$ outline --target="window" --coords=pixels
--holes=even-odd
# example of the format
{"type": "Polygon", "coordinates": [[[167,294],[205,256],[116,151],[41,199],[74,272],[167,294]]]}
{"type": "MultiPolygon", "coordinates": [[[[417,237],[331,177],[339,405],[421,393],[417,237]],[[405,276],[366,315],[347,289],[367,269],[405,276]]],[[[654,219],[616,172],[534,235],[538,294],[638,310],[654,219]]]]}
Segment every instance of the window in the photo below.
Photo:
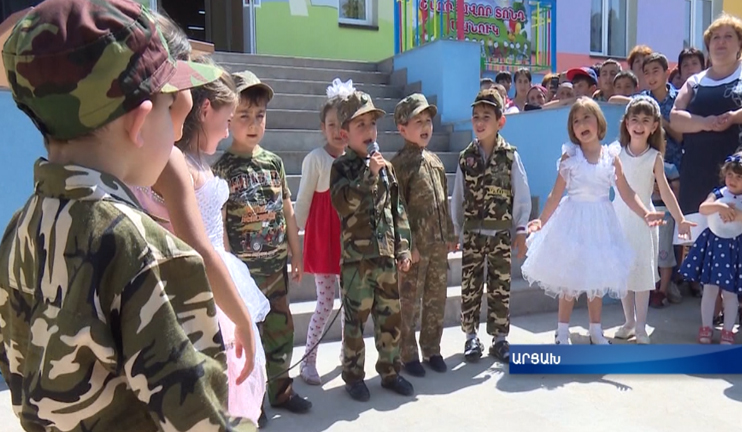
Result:
{"type": "Polygon", "coordinates": [[[712,22],[713,10],[713,0],[685,0],[685,26],[684,48],[692,47],[704,50],[705,48],[703,37],[704,32],[712,22]]]}
{"type": "Polygon", "coordinates": [[[628,31],[628,0],[592,0],[591,11],[591,21],[590,48],[591,54],[615,57],[625,57],[628,51],[627,49],[628,43],[627,39],[628,31]]]}
{"type": "Polygon", "coordinates": [[[340,0],[338,12],[339,14],[339,22],[345,24],[349,24],[372,25],[372,0],[340,0]]]}

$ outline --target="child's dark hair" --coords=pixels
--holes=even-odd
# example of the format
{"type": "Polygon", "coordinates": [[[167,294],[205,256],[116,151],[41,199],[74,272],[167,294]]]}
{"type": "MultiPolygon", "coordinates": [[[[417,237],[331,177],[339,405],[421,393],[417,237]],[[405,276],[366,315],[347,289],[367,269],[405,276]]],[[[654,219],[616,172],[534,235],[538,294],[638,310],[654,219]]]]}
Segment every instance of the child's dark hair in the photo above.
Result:
{"type": "Polygon", "coordinates": [[[620,136],[619,141],[622,147],[628,146],[631,140],[627,125],[630,116],[643,114],[652,117],[653,121],[657,124],[657,128],[649,137],[647,141],[650,147],[664,155],[665,147],[665,138],[660,108],[655,100],[647,96],[639,96],[633,98],[628,104],[620,125],[620,136]]]}
{"type": "MultiPolygon", "coordinates": [[[[203,125],[201,119],[201,115],[204,103],[208,100],[213,109],[219,109],[230,105],[234,106],[237,102],[237,97],[235,84],[230,74],[224,71],[223,72],[220,79],[205,85],[191,89],[193,101],[193,106],[184,123],[183,130],[183,136],[175,145],[184,152],[199,151],[199,132],[203,132],[203,125]],[[195,144],[195,148],[190,147],[195,144]]],[[[203,56],[193,59],[194,62],[219,67],[210,57],[203,56]]]]}
{"type": "Polygon", "coordinates": [[[602,69],[602,68],[608,65],[615,65],[618,69],[619,72],[623,70],[622,66],[621,65],[617,60],[613,59],[608,59],[602,63],[600,67],[601,71],[602,69]]]}
{"type": "Polygon", "coordinates": [[[167,43],[170,54],[175,60],[189,61],[192,51],[192,47],[186,34],[181,27],[170,18],[164,11],[160,12],[153,12],[156,19],[157,24],[163,35],[167,43]]]}
{"type": "Polygon", "coordinates": [[[584,110],[596,117],[598,126],[598,139],[603,140],[607,132],[607,122],[604,115],[597,102],[590,98],[584,96],[577,99],[570,109],[568,120],[568,132],[571,142],[579,146],[581,143],[576,135],[575,136],[573,125],[575,116],[580,109],[584,110]]]}
{"type": "Polygon", "coordinates": [[[496,83],[500,83],[505,82],[512,83],[513,79],[512,74],[508,71],[503,71],[501,72],[500,72],[496,75],[495,80],[496,83]]]}
{"type": "Polygon", "coordinates": [[[725,161],[720,170],[720,179],[723,184],[726,176],[730,171],[738,175],[742,175],[742,151],[733,154],[727,157],[725,161]]]}
{"type": "Polygon", "coordinates": [[[576,75],[572,81],[573,85],[577,84],[581,82],[587,82],[589,86],[596,86],[597,84],[593,79],[592,77],[586,75],[580,74],[581,75],[576,75]]]}
{"type": "Polygon", "coordinates": [[[529,69],[523,68],[517,70],[513,76],[513,81],[517,81],[520,76],[522,76],[526,77],[530,84],[532,81],[532,75],[529,69]]]}
{"type": "Polygon", "coordinates": [[[665,72],[669,69],[669,63],[666,57],[662,54],[655,52],[644,58],[643,62],[642,69],[643,70],[650,64],[655,62],[659,64],[665,72]]]}
{"type": "Polygon", "coordinates": [[[495,84],[495,81],[488,77],[485,77],[480,79],[480,90],[489,88],[495,84]]]}
{"type": "Polygon", "coordinates": [[[242,91],[239,95],[239,102],[247,104],[249,106],[266,106],[271,99],[271,95],[267,89],[261,86],[252,86],[242,91]]]}
{"type": "Polygon", "coordinates": [[[328,99],[323,105],[320,111],[320,119],[321,123],[325,123],[326,117],[329,112],[333,109],[337,109],[341,102],[342,98],[338,96],[333,97],[328,99]]]}
{"type": "Polygon", "coordinates": [[[633,83],[634,87],[638,87],[639,84],[638,79],[634,73],[630,70],[625,70],[620,72],[615,76],[613,80],[614,84],[620,79],[628,79],[633,83]]]}
{"type": "Polygon", "coordinates": [[[706,68],[706,61],[704,53],[700,50],[692,47],[690,48],[683,49],[680,53],[678,57],[678,65],[677,67],[682,76],[682,62],[686,59],[695,57],[699,59],[702,68],[706,68]]]}

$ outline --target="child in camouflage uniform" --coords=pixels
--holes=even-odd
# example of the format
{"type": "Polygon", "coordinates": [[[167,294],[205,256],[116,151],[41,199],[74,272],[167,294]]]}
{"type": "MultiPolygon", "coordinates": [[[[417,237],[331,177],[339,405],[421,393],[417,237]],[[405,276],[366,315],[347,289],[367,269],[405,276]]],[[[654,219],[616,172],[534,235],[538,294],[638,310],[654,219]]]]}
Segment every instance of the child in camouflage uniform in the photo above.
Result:
{"type": "Polygon", "coordinates": [[[3,60],[14,100],[41,131],[49,151],[49,160],[39,159],[34,168],[34,192],[24,207],[12,217],[0,244],[0,371],[11,389],[13,408],[25,430],[112,432],[156,430],[195,430],[208,424],[212,431],[255,431],[250,421],[227,417],[227,385],[225,357],[213,299],[200,256],[143,213],[126,184],[149,186],[155,182],[168,160],[174,141],[170,108],[177,92],[216,80],[221,74],[212,67],[173,61],[152,13],[130,0],[46,0],[26,15],[12,32],[3,49],[3,60]]]}
{"type": "Polygon", "coordinates": [[[298,231],[285,174],[283,162],[279,156],[261,147],[260,143],[265,134],[266,108],[273,96],[273,90],[249,71],[233,73],[237,93],[241,96],[229,127],[233,138],[232,145],[212,167],[215,175],[226,180],[230,188],[230,195],[224,208],[226,242],[233,253],[247,265],[253,278],[270,303],[270,311],[261,326],[261,335],[266,357],[266,367],[269,380],[267,393],[270,405],[296,413],[306,413],[313,404],[295,393],[288,371],[291,364],[294,341],[294,326],[288,299],[289,279],[287,269],[289,247],[291,251],[292,278],[299,283],[302,273],[302,259],[298,231]]]}
{"type": "Polygon", "coordinates": [[[531,197],[524,168],[516,149],[505,141],[499,133],[505,122],[501,95],[494,89],[479,91],[473,104],[472,122],[476,140],[460,153],[452,200],[452,215],[456,234],[463,237],[461,326],[467,337],[465,348],[465,358],[469,361],[475,361],[481,358],[483,347],[477,336],[484,282],[485,263],[487,271],[487,333],[493,336],[489,353],[505,363],[509,358],[509,344],[506,339],[509,333],[510,321],[509,307],[511,276],[511,231],[514,226],[516,234],[513,245],[518,251],[519,258],[525,257],[526,243],[526,231],[531,209],[531,197]]]}
{"type": "Polygon", "coordinates": [[[384,111],[375,108],[370,96],[361,92],[353,91],[343,97],[337,108],[342,137],[350,149],[332,164],[330,185],[332,202],[340,217],[342,242],[341,265],[342,299],[345,312],[343,378],[346,390],[353,399],[366,402],[371,396],[364,382],[365,347],[363,337],[363,328],[370,313],[374,319],[376,347],[379,353],[376,369],[381,377],[383,387],[404,395],[413,395],[413,386],[399,375],[400,309],[397,268],[405,272],[410,268],[410,233],[406,214],[400,198],[393,167],[376,151],[369,155],[367,148],[376,145],[377,134],[376,121],[385,115],[384,111]]]}
{"type": "Polygon", "coordinates": [[[421,314],[420,305],[422,299],[422,318],[420,336],[420,346],[424,360],[436,372],[445,372],[447,367],[440,353],[440,343],[442,338],[447,291],[448,252],[454,250],[457,243],[449,210],[447,195],[447,182],[445,168],[436,154],[426,150],[432,136],[433,128],[432,121],[437,113],[436,106],[430,105],[423,94],[413,94],[400,101],[396,106],[394,116],[399,132],[405,140],[404,146],[391,161],[397,175],[400,190],[408,216],[413,239],[412,266],[408,273],[400,275],[401,329],[401,359],[407,372],[414,376],[425,376],[425,370],[420,362],[415,334],[415,329],[421,314]]]}

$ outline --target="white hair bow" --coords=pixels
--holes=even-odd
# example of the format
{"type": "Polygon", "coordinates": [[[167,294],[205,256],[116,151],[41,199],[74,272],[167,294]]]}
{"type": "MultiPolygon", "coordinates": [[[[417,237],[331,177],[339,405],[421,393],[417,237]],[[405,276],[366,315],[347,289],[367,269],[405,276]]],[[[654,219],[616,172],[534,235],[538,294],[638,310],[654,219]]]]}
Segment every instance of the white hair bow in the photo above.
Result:
{"type": "Polygon", "coordinates": [[[326,93],[328,98],[339,97],[346,98],[353,94],[356,90],[353,86],[352,80],[347,80],[349,81],[343,83],[339,78],[335,78],[332,83],[333,84],[327,87],[326,93]]]}

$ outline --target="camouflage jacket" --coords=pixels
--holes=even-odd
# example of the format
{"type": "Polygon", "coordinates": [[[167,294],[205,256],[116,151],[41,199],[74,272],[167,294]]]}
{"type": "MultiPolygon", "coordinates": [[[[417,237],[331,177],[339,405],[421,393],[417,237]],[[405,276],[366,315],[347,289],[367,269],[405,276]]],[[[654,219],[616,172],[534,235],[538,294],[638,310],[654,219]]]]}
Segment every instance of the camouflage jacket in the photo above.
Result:
{"type": "Polygon", "coordinates": [[[13,408],[26,431],[98,432],[179,430],[254,431],[254,426],[247,420],[229,418],[225,412],[228,392],[224,349],[216,317],[216,309],[200,255],[142,213],[125,184],[107,174],[72,165],[63,166],[40,160],[35,164],[35,192],[22,209],[13,216],[0,244],[0,369],[10,389],[13,408]]]}
{"type": "Polygon", "coordinates": [[[365,161],[355,151],[349,150],[332,164],[330,186],[332,203],[341,218],[342,263],[355,262],[370,258],[387,257],[398,259],[410,258],[410,249],[411,235],[406,213],[399,195],[399,189],[392,165],[387,162],[387,171],[390,185],[388,192],[379,176],[373,176],[365,165],[365,161]]]}
{"type": "Polygon", "coordinates": [[[284,209],[284,200],[290,200],[291,194],[287,184],[283,162],[278,155],[257,146],[251,155],[237,153],[229,150],[213,165],[214,174],[228,181],[230,189],[230,195],[226,205],[226,217],[225,226],[231,251],[248,265],[252,274],[266,277],[285,270],[288,253],[287,227],[284,209]]]}
{"type": "Polygon", "coordinates": [[[512,226],[513,196],[513,190],[511,170],[514,160],[515,148],[509,145],[499,134],[491,156],[486,159],[477,141],[473,142],[461,152],[459,160],[459,168],[463,175],[463,195],[464,230],[482,229],[493,230],[508,229],[512,226]]]}
{"type": "Polygon", "coordinates": [[[453,243],[457,242],[450,214],[448,202],[448,189],[445,168],[437,155],[414,144],[407,142],[391,161],[397,175],[400,190],[408,216],[414,245],[422,254],[427,245],[439,243],[453,243]]]}

